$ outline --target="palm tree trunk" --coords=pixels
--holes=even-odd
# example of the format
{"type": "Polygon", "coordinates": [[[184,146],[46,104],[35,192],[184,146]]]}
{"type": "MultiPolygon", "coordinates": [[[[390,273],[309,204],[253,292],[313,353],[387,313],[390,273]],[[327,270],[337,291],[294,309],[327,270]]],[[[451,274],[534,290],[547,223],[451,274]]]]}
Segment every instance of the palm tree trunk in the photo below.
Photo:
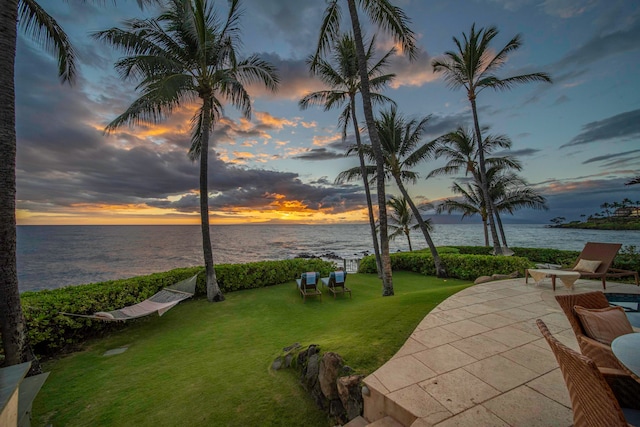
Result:
{"type": "Polygon", "coordinates": [[[203,110],[202,135],[200,157],[200,202],[201,224],[203,251],[206,273],[206,280],[207,298],[209,302],[214,302],[223,301],[224,297],[221,291],[217,281],[213,259],[210,232],[208,198],[208,143],[211,123],[210,119],[211,107],[211,98],[206,96],[203,99],[204,106],[203,110]]]}
{"type": "Polygon", "coordinates": [[[479,164],[480,171],[481,187],[486,208],[489,227],[493,242],[494,254],[499,255],[502,253],[494,221],[494,208],[488,187],[488,183],[486,173],[486,168],[484,154],[484,147],[482,141],[482,136],[478,120],[475,96],[470,94],[469,99],[471,103],[476,137],[476,141],[478,146],[479,164]]]}
{"type": "Polygon", "coordinates": [[[0,14],[0,187],[0,330],[4,355],[4,365],[8,366],[31,361],[32,367],[29,374],[41,373],[40,366],[29,345],[25,318],[21,306],[17,274],[16,251],[16,174],[15,170],[16,162],[15,97],[14,72],[17,35],[17,0],[4,1],[0,14]]]}
{"type": "Polygon", "coordinates": [[[506,237],[501,219],[498,210],[494,211],[495,215],[496,222],[501,236],[503,246],[506,248],[508,247],[507,240],[506,242],[506,237]]]}
{"type": "Polygon", "coordinates": [[[380,235],[380,243],[382,270],[383,296],[389,296],[394,295],[388,237],[384,172],[384,161],[380,143],[376,128],[372,109],[366,58],[360,25],[356,7],[355,0],[348,0],[348,4],[354,37],[356,43],[356,47],[361,84],[361,94],[363,101],[363,108],[369,136],[376,160],[377,188],[377,195],[379,211],[380,235]]]}
{"type": "Polygon", "coordinates": [[[489,236],[487,222],[486,216],[485,215],[482,219],[484,236],[485,244],[485,246],[489,247],[490,246],[489,241],[489,236]]]}
{"type": "Polygon", "coordinates": [[[402,182],[399,177],[394,177],[397,185],[406,201],[409,205],[418,223],[427,243],[433,258],[437,277],[442,278],[448,277],[446,270],[442,264],[442,263],[436,248],[431,238],[426,225],[419,211],[408,194],[402,182]]]}
{"type": "Polygon", "coordinates": [[[382,275],[380,251],[376,229],[376,228],[369,183],[368,179],[367,170],[365,163],[360,134],[356,115],[355,98],[350,95],[350,103],[356,141],[357,146],[361,172],[363,179],[367,203],[369,220],[371,231],[378,275],[381,279],[382,275]]]}
{"type": "Polygon", "coordinates": [[[410,232],[408,229],[405,233],[408,241],[409,251],[411,252],[413,251],[410,236],[410,232]]]}

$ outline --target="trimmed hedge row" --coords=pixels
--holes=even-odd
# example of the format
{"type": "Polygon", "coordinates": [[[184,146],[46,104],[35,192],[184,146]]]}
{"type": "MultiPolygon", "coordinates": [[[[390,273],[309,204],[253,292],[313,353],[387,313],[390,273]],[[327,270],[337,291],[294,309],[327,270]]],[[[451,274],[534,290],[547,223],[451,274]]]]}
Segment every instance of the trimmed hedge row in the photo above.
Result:
{"type": "MultiPolygon", "coordinates": [[[[490,255],[468,255],[439,252],[440,257],[449,277],[467,280],[475,280],[478,276],[497,274],[509,274],[517,271],[523,276],[525,269],[534,266],[528,259],[516,256],[506,257],[497,257],[490,255]]],[[[393,253],[390,257],[393,270],[401,270],[417,272],[424,275],[436,275],[432,254],[422,251],[411,252],[393,253]]],[[[375,257],[369,256],[361,261],[359,269],[361,273],[376,273],[375,257]]]]}
{"type": "MultiPolygon", "coordinates": [[[[171,271],[126,279],[31,292],[21,293],[21,303],[27,324],[30,343],[37,354],[49,356],[70,350],[87,339],[111,331],[125,327],[127,323],[117,322],[105,322],[79,317],[63,315],[59,313],[90,314],[99,311],[110,311],[140,302],[167,286],[190,277],[199,272],[195,295],[206,295],[206,279],[203,267],[173,269],[171,271]]],[[[293,259],[280,261],[269,261],[241,264],[222,264],[215,266],[217,279],[223,293],[269,286],[291,281],[307,271],[317,271],[325,277],[335,268],[333,263],[316,259],[293,259]]]]}

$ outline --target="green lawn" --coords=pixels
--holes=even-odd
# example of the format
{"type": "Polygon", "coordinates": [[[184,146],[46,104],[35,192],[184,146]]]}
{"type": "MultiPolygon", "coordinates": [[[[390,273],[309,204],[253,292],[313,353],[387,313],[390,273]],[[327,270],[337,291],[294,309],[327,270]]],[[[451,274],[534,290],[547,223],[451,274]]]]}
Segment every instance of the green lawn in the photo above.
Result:
{"type": "Polygon", "coordinates": [[[339,295],[335,301],[327,290],[321,298],[308,298],[304,305],[293,282],[270,287],[226,294],[226,302],[209,304],[205,299],[185,301],[161,317],[153,316],[133,323],[126,329],[87,344],[84,350],[44,364],[44,369],[52,372],[34,403],[33,425],[76,426],[279,426],[328,426],[328,421],[306,394],[293,370],[270,371],[270,365],[285,347],[297,342],[303,345],[319,344],[322,351],[335,351],[358,373],[365,375],[375,370],[395,353],[427,313],[448,296],[470,285],[467,281],[452,279],[444,280],[407,272],[394,272],[395,297],[381,297],[381,283],[375,275],[349,274],[347,284],[353,291],[353,299],[339,295]],[[103,357],[105,350],[128,346],[126,353],[103,357]]]}

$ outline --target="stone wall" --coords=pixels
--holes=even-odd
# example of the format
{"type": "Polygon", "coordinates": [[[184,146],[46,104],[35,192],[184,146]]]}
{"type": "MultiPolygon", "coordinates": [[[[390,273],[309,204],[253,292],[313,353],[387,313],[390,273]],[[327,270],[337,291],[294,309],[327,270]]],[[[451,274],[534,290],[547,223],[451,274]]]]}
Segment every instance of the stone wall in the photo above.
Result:
{"type": "Polygon", "coordinates": [[[304,349],[297,343],[284,349],[284,354],[278,357],[271,366],[275,370],[292,367],[300,371],[300,379],[303,387],[308,391],[319,408],[326,412],[332,420],[338,424],[344,424],[362,414],[363,408],[363,400],[361,390],[361,383],[363,376],[354,374],[353,370],[345,364],[342,358],[338,354],[331,352],[321,354],[319,346],[313,344],[304,349]]]}

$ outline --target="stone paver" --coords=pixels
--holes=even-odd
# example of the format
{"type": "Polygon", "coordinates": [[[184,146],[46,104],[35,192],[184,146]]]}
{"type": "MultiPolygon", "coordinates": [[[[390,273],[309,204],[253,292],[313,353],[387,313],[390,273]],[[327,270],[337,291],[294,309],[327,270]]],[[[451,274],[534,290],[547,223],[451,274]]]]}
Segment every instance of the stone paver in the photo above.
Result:
{"type": "MultiPolygon", "coordinates": [[[[549,283],[525,285],[523,278],[491,282],[470,287],[445,300],[425,317],[395,356],[364,380],[368,387],[384,397],[365,401],[365,405],[383,405],[388,408],[401,408],[410,416],[402,423],[407,427],[423,427],[435,425],[439,427],[518,426],[569,426],[573,423],[568,393],[554,356],[535,324],[536,319],[541,318],[557,338],[566,345],[578,351],[578,344],[567,320],[553,295],[602,289],[600,281],[578,280],[573,291],[558,286],[554,294],[549,283]]],[[[607,292],[640,293],[640,288],[630,285],[607,283],[607,292]]],[[[388,413],[381,407],[368,413],[388,413]]]]}

